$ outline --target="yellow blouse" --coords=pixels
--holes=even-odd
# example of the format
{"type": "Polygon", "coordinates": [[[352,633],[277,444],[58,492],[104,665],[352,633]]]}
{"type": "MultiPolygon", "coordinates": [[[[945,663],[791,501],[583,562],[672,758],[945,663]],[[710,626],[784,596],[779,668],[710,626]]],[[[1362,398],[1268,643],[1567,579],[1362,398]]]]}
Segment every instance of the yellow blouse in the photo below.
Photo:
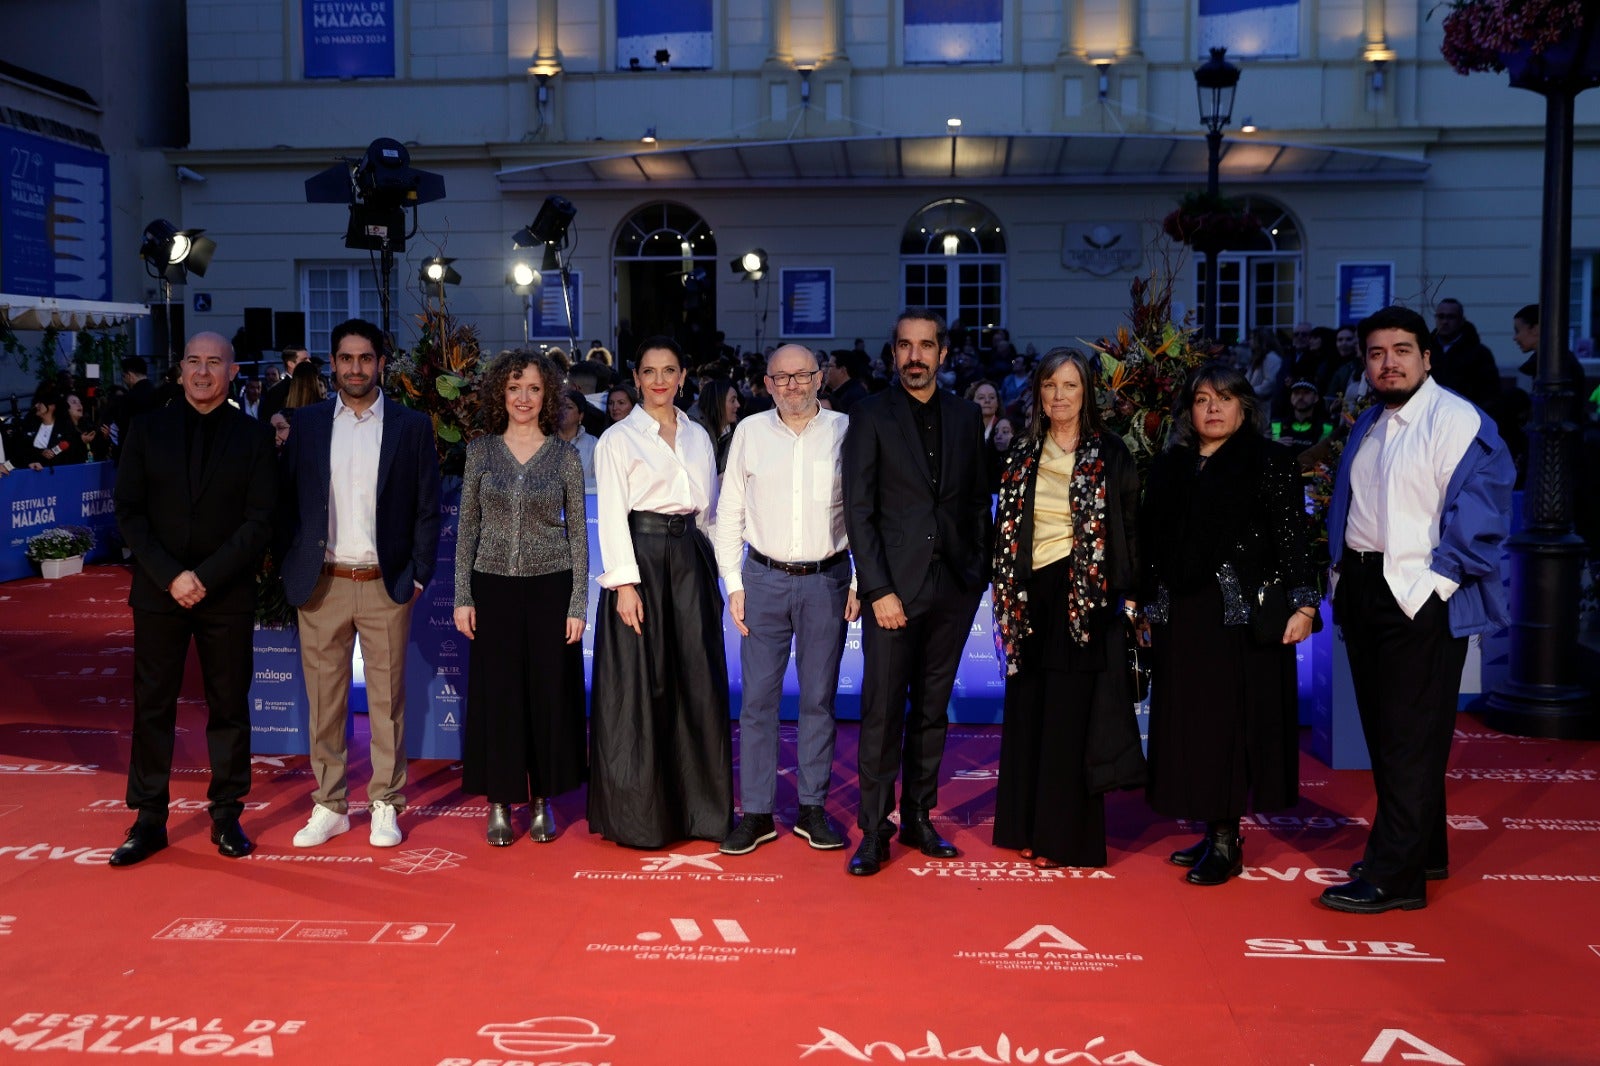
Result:
{"type": "Polygon", "coordinates": [[[1070,500],[1070,484],[1075,462],[1075,452],[1066,452],[1047,435],[1043,445],[1033,496],[1033,526],[1032,567],[1036,570],[1067,557],[1071,553],[1073,542],[1073,527],[1070,500]]]}

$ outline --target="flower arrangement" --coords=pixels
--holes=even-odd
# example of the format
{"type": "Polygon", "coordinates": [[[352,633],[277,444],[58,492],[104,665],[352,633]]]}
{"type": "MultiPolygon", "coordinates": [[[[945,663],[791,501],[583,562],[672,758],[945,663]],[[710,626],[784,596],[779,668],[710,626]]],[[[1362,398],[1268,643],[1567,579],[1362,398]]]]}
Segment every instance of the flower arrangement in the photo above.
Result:
{"type": "Polygon", "coordinates": [[[476,327],[459,322],[442,306],[427,308],[418,316],[419,339],[409,352],[398,352],[392,362],[392,395],[399,403],[428,414],[432,420],[441,469],[445,475],[460,475],[464,469],[466,442],[482,432],[477,415],[478,401],[475,384],[479,372],[480,348],[476,327]]]}
{"type": "Polygon", "coordinates": [[[1246,243],[1259,236],[1262,226],[1261,221],[1244,207],[1238,200],[1205,192],[1190,192],[1183,197],[1178,206],[1163,219],[1162,228],[1166,235],[1173,240],[1201,251],[1219,251],[1246,243]]]}
{"type": "Polygon", "coordinates": [[[1108,426],[1122,437],[1132,453],[1142,478],[1155,454],[1164,446],[1170,424],[1172,403],[1190,372],[1222,351],[1222,346],[1199,337],[1189,314],[1175,323],[1172,314],[1174,275],[1169,264],[1147,277],[1136,277],[1130,285],[1131,304],[1126,325],[1120,325],[1112,338],[1102,338],[1088,346],[1100,356],[1102,379],[1101,401],[1108,426]]]}
{"type": "Polygon", "coordinates": [[[1555,45],[1572,38],[1586,28],[1592,31],[1600,22],[1600,14],[1588,0],[1444,0],[1432,10],[1448,9],[1442,23],[1444,37],[1440,52],[1455,71],[1463,75],[1477,71],[1498,72],[1506,70],[1506,57],[1522,53],[1538,58],[1555,45]]]}
{"type": "Polygon", "coordinates": [[[93,532],[85,526],[62,526],[49,529],[30,537],[27,542],[26,556],[30,561],[37,562],[66,559],[85,555],[95,544],[93,532]]]}

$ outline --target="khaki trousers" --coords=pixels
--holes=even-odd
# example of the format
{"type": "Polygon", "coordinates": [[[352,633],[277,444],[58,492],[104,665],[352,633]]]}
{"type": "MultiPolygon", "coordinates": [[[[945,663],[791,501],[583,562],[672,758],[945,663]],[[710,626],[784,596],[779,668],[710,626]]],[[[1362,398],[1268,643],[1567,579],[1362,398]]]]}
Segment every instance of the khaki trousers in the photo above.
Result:
{"type": "Polygon", "coordinates": [[[369,802],[383,801],[403,810],[406,763],[404,744],[405,668],[412,604],[395,604],[381,580],[357,581],[323,574],[311,597],[299,610],[299,639],[309,705],[312,768],[316,779],[314,802],[342,814],[349,810],[346,771],[349,724],[348,703],[355,640],[359,637],[364,662],[372,774],[367,790],[369,802]]]}

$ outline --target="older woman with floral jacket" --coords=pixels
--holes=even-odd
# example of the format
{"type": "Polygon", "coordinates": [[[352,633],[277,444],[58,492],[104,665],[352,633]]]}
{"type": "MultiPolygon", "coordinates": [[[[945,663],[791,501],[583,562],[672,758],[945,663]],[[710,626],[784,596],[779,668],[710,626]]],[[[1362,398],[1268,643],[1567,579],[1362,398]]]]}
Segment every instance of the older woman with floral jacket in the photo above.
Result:
{"type": "Polygon", "coordinates": [[[993,573],[996,637],[1007,671],[994,833],[995,845],[1015,849],[1040,868],[1106,865],[1104,791],[1143,785],[1144,769],[1126,660],[1131,597],[1138,573],[1136,523],[1140,484],[1133,459],[1120,438],[1102,426],[1095,394],[1096,363],[1074,348],[1057,348],[1045,354],[1032,381],[1033,405],[1027,431],[1010,450],[1001,479],[993,573]]]}

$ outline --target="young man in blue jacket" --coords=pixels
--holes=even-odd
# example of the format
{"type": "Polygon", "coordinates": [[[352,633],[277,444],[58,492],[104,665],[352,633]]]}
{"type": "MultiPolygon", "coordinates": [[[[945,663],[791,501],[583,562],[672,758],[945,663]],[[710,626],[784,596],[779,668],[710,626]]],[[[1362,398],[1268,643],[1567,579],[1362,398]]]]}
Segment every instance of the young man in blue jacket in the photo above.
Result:
{"type": "Polygon", "coordinates": [[[1351,869],[1353,881],[1325,889],[1320,901],[1329,908],[1358,914],[1426,906],[1425,880],[1448,877],[1445,804],[1445,777],[1469,636],[1502,629],[1509,621],[1498,563],[1509,532],[1514,466],[1488,414],[1430,378],[1431,344],[1425,321],[1413,310],[1391,306],[1362,321],[1358,328],[1369,383],[1378,399],[1354,424],[1338,472],[1329,518],[1331,557],[1338,575],[1333,607],[1348,650],[1358,706],[1372,765],[1378,805],[1364,858],[1351,869]]]}

